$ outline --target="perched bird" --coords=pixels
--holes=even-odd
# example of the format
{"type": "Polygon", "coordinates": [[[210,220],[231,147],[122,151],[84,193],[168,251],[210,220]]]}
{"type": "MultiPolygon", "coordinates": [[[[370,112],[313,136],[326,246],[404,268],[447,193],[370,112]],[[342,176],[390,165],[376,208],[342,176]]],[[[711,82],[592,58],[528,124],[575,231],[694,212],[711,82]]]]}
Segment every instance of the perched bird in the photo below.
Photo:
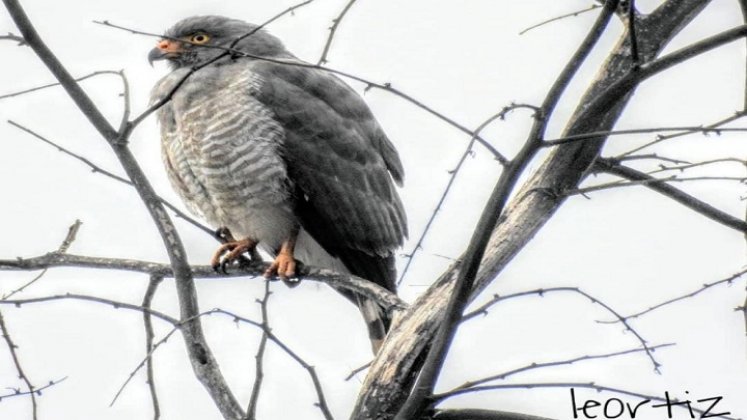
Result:
{"type": "MultiPolygon", "coordinates": [[[[171,183],[190,211],[217,228],[227,229],[235,238],[219,248],[212,260],[214,267],[232,262],[246,252],[253,252],[257,246],[275,257],[265,276],[294,277],[297,261],[363,277],[395,293],[394,251],[408,234],[405,214],[394,184],[402,185],[404,170],[398,154],[359,95],[338,78],[293,56],[276,37],[250,23],[218,16],[197,16],[182,20],[169,29],[148,56],[150,61],[167,60],[172,71],[158,82],[152,92],[152,102],[170,98],[157,112],[161,130],[163,159],[171,183]]],[[[386,335],[390,320],[377,303],[341,292],[358,304],[367,324],[375,353],[386,335]]]]}

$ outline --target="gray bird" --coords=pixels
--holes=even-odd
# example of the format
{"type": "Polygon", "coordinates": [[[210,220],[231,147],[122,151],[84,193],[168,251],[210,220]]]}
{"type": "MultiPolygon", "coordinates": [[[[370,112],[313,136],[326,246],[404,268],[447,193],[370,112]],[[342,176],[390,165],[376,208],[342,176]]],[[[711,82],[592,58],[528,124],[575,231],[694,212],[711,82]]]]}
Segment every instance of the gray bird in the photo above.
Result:
{"type": "MultiPolygon", "coordinates": [[[[359,95],[331,73],[313,67],[292,55],[278,39],[250,23],[218,16],[198,16],[182,20],[169,29],[148,56],[150,61],[167,60],[172,71],[158,82],[151,93],[152,103],[173,94],[172,98],[158,112],[162,141],[162,157],[171,183],[190,211],[215,227],[227,229],[235,238],[219,248],[212,260],[214,266],[232,262],[246,252],[255,252],[256,246],[275,257],[265,276],[294,277],[297,261],[357,275],[395,292],[394,250],[400,246],[407,234],[406,216],[393,182],[401,186],[404,173],[398,154],[359,95]],[[243,53],[224,56],[193,73],[174,91],[175,87],[193,67],[215,59],[229,48],[243,53]]],[[[341,292],[360,306],[376,353],[391,323],[384,310],[372,301],[341,292]]]]}

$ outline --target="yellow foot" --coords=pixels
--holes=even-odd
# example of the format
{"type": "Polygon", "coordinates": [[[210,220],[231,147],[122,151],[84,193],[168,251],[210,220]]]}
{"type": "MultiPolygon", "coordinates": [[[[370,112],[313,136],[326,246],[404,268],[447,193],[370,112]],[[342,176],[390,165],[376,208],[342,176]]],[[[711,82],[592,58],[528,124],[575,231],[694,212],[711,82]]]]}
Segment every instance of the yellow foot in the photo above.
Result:
{"type": "Polygon", "coordinates": [[[253,254],[257,245],[257,241],[247,238],[237,241],[233,240],[222,244],[216,251],[211,259],[211,265],[214,270],[227,273],[227,266],[238,259],[246,252],[253,254]]]}
{"type": "Polygon", "coordinates": [[[282,279],[286,280],[296,275],[296,262],[292,253],[281,251],[277,256],[268,269],[265,271],[264,276],[268,278],[276,274],[282,279]]]}

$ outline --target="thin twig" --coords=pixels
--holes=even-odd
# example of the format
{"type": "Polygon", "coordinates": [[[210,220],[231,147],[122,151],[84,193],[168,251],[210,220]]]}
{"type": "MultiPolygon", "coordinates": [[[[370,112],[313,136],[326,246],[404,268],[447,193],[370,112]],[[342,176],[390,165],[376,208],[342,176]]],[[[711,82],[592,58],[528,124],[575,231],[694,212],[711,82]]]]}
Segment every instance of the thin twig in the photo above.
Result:
{"type": "MultiPolygon", "coordinates": [[[[68,229],[68,231],[64,239],[56,251],[63,254],[66,253],[76,238],[78,231],[83,222],[77,219],[68,229]]],[[[42,278],[49,269],[45,268],[36,276],[28,282],[6,294],[0,297],[0,300],[4,300],[22,292],[42,278]]]]}
{"type": "MultiPolygon", "coordinates": [[[[662,137],[671,138],[688,134],[699,133],[708,134],[712,133],[719,135],[723,132],[747,132],[747,127],[726,128],[722,128],[710,126],[684,126],[680,127],[662,127],[646,128],[605,131],[577,134],[555,139],[547,140],[543,143],[545,147],[549,147],[581,141],[594,140],[611,136],[652,133],[671,131],[682,131],[675,135],[662,137]]],[[[630,151],[621,156],[627,156],[634,151],[630,151]]],[[[635,152],[644,147],[642,147],[634,150],[635,152]]]]}
{"type": "Polygon", "coordinates": [[[57,380],[50,380],[46,385],[35,388],[34,392],[25,391],[15,388],[9,388],[14,391],[11,393],[0,395],[0,402],[4,399],[14,397],[18,397],[32,394],[41,395],[42,391],[52,387],[64,381],[69,377],[65,376],[57,380]]]}
{"type": "Polygon", "coordinates": [[[332,21],[332,25],[329,29],[330,32],[328,36],[322,53],[317,63],[318,65],[322,65],[328,62],[327,57],[333,40],[336,32],[340,24],[344,18],[347,13],[351,8],[356,1],[357,0],[349,0],[338,16],[332,21]]]}
{"type": "Polygon", "coordinates": [[[17,345],[13,342],[3,316],[2,312],[0,312],[0,331],[9,351],[19,378],[24,382],[28,391],[28,395],[30,396],[32,407],[32,416],[33,420],[37,420],[37,405],[36,396],[39,391],[31,382],[21,365],[17,352],[17,345]]]}
{"type": "Polygon", "coordinates": [[[371,366],[372,362],[369,362],[359,367],[354,369],[350,372],[348,376],[345,377],[345,381],[349,381],[350,380],[358,374],[371,366]]]}
{"type": "Polygon", "coordinates": [[[660,165],[659,169],[648,172],[649,175],[662,172],[669,171],[677,171],[684,172],[685,170],[719,163],[738,163],[744,166],[747,165],[747,161],[741,159],[729,157],[730,158],[721,158],[715,159],[692,163],[688,162],[679,163],[675,163],[676,166],[670,166],[660,165]]]}
{"type": "Polygon", "coordinates": [[[636,337],[652,363],[656,373],[660,373],[659,367],[662,365],[653,357],[653,352],[647,341],[630,325],[627,318],[622,316],[614,309],[602,301],[577,287],[553,287],[520,292],[501,296],[495,295],[490,300],[473,311],[467,314],[462,318],[462,322],[469,320],[479,315],[487,315],[489,308],[502,301],[529,296],[536,296],[543,297],[549,293],[571,293],[580,295],[591,301],[591,303],[601,306],[624,325],[625,331],[629,331],[636,337]]]}
{"type": "Polygon", "coordinates": [[[27,45],[27,44],[24,38],[20,36],[15,35],[9,32],[8,31],[7,35],[0,35],[0,40],[7,40],[17,42],[19,47],[20,46],[27,45]]]}
{"type": "MultiPolygon", "coordinates": [[[[94,173],[98,173],[112,179],[130,186],[135,187],[132,181],[117,175],[112,172],[102,168],[86,158],[61,146],[57,143],[26,127],[12,120],[7,120],[9,124],[29,134],[35,138],[55,148],[62,153],[75,159],[87,165],[94,173]]],[[[215,237],[215,231],[197,221],[157,194],[156,198],[179,217],[195,227],[213,237],[215,237]]]]}
{"type": "Polygon", "coordinates": [[[172,324],[172,329],[163,337],[158,341],[153,344],[148,352],[135,368],[131,371],[126,379],[115,394],[109,405],[110,408],[115,404],[127,386],[139,371],[142,368],[147,365],[150,360],[152,359],[155,352],[158,348],[168,341],[169,338],[178,331],[188,322],[208,314],[208,312],[203,312],[196,315],[191,319],[176,322],[172,324]]]}
{"type": "Polygon", "coordinates": [[[597,9],[602,6],[598,4],[592,4],[591,6],[585,9],[580,10],[562,15],[543,21],[537,24],[531,26],[519,32],[519,35],[523,35],[528,32],[532,30],[553,22],[567,18],[572,17],[576,17],[580,15],[597,9]]]}
{"type": "Polygon", "coordinates": [[[263,299],[259,301],[262,318],[262,335],[255,358],[255,380],[253,384],[249,403],[246,412],[247,413],[246,420],[256,420],[256,410],[261,389],[264,377],[264,372],[263,368],[266,345],[270,328],[268,313],[268,306],[269,298],[271,293],[270,288],[270,280],[265,278],[265,290],[263,299]]]}
{"type": "MultiPolygon", "coordinates": [[[[626,350],[602,354],[586,355],[569,359],[547,362],[536,362],[517,368],[476,380],[469,381],[453,389],[453,391],[470,388],[489,382],[496,380],[502,380],[519,373],[543,368],[570,365],[580,362],[602,359],[607,359],[635,353],[645,352],[646,348],[636,348],[626,350]]],[[[674,343],[667,343],[665,344],[651,346],[649,350],[654,351],[662,348],[674,346],[674,343]]]]}
{"type": "MultiPolygon", "coordinates": [[[[668,135],[659,135],[652,141],[623,153],[620,157],[630,155],[670,139],[676,138],[692,134],[695,132],[703,132],[700,130],[694,131],[690,130],[686,130],[681,132],[668,135]]],[[[747,111],[738,111],[733,115],[703,127],[706,129],[717,129],[721,126],[740,119],[747,115],[747,111]]]]}
{"type": "MultiPolygon", "coordinates": [[[[716,208],[664,182],[648,182],[643,184],[648,188],[674,200],[683,205],[721,224],[747,234],[747,222],[746,222],[716,208]]],[[[617,164],[614,160],[599,158],[594,162],[594,170],[600,171],[621,177],[633,182],[649,180],[654,178],[644,173],[633,169],[626,166],[617,164]]]]}
{"type": "MultiPolygon", "coordinates": [[[[686,294],[673,298],[652,306],[647,309],[622,317],[627,320],[634,319],[679,301],[694,297],[714,287],[725,284],[730,285],[737,280],[742,279],[746,273],[747,275],[747,270],[743,270],[725,278],[709,283],[705,283],[699,288],[686,294]]],[[[616,320],[604,321],[596,321],[604,324],[617,323],[621,321],[617,318],[616,320]]]]}
{"type": "Polygon", "coordinates": [[[651,154],[632,155],[610,158],[605,158],[611,161],[622,162],[632,161],[637,160],[658,160],[675,164],[690,164],[691,162],[673,158],[662,156],[655,153],[649,153],[651,154]]]}
{"type": "MultiPolygon", "coordinates": [[[[15,97],[38,91],[57,86],[61,86],[59,82],[55,82],[22,90],[7,94],[0,95],[0,100],[8,98],[15,97]]],[[[74,79],[76,82],[80,82],[90,78],[95,77],[101,75],[119,75],[120,72],[109,70],[102,71],[96,71],[78,78],[74,79]]]]}
{"type": "Polygon", "coordinates": [[[308,363],[289,347],[273,333],[271,329],[267,328],[264,324],[248,319],[226,310],[217,308],[208,312],[211,314],[216,313],[225,315],[231,317],[235,323],[246,323],[253,326],[261,328],[269,340],[279,347],[308,373],[312,381],[318,400],[317,405],[321,411],[326,420],[334,420],[330,411],[325,398],[322,385],[314,367],[308,363]]]}
{"type": "Polygon", "coordinates": [[[140,312],[146,312],[155,317],[174,325],[180,322],[176,319],[162,312],[158,311],[138,305],[128,303],[95,296],[72,293],[65,293],[67,294],[43,296],[23,299],[10,299],[0,300],[0,305],[12,305],[18,307],[25,305],[49,302],[54,301],[73,300],[93,302],[107,305],[117,309],[123,309],[132,310],[140,312]]]}
{"type": "Polygon", "coordinates": [[[678,177],[675,174],[664,178],[656,178],[652,177],[648,179],[643,179],[631,181],[618,181],[600,184],[588,187],[568,190],[564,193],[567,195],[585,195],[594,192],[624,187],[653,184],[657,184],[677,182],[706,181],[736,181],[742,183],[747,182],[747,177],[708,176],[678,177]]]}
{"type": "Polygon", "coordinates": [[[473,146],[477,137],[485,127],[497,119],[503,120],[508,113],[518,108],[524,108],[533,109],[536,113],[538,108],[524,104],[511,104],[487,119],[477,127],[468,144],[461,156],[455,168],[449,171],[450,177],[430,217],[412,250],[409,254],[406,254],[407,261],[400,274],[397,284],[399,286],[403,281],[418,251],[422,249],[423,243],[447,197],[467,157],[471,155],[473,146]]]}
{"type": "MultiPolygon", "coordinates": [[[[153,361],[152,357],[147,357],[146,375],[153,408],[153,412],[154,420],[160,419],[160,407],[156,388],[153,361]]],[[[150,278],[149,283],[143,298],[142,307],[150,310],[152,302],[158,287],[164,278],[153,274],[150,278]]],[[[146,354],[150,355],[154,348],[153,343],[155,336],[153,328],[151,315],[148,311],[143,311],[143,318],[146,337],[146,354]]]]}

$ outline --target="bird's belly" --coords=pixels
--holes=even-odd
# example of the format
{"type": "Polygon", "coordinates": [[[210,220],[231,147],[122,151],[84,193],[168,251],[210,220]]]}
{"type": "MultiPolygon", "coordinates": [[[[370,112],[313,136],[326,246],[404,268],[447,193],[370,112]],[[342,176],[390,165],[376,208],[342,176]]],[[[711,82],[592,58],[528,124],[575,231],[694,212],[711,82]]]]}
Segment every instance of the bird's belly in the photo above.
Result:
{"type": "Polygon", "coordinates": [[[228,228],[236,238],[249,238],[259,242],[261,247],[271,253],[277,252],[283,242],[289,239],[298,223],[288,206],[261,206],[259,207],[248,207],[224,209],[222,216],[217,224],[228,228]]]}

